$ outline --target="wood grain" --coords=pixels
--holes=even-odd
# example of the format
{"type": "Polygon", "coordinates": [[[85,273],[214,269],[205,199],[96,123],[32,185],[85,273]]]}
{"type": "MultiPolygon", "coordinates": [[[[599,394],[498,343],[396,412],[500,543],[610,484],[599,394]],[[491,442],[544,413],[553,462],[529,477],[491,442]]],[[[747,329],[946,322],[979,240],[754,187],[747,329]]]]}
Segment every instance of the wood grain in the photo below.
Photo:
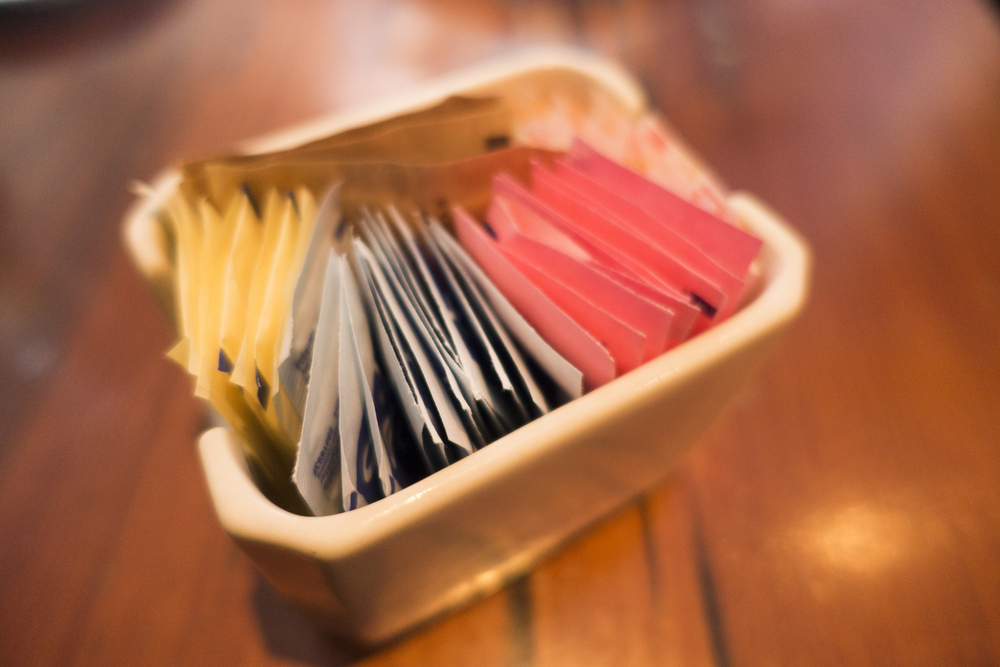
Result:
{"type": "Polygon", "coordinates": [[[556,556],[536,569],[531,578],[531,592],[533,608],[533,656],[540,665],[580,665],[589,664],[644,665],[658,664],[652,587],[642,518],[637,507],[629,507],[625,512],[611,519],[575,544],[574,548],[556,556]]]}
{"type": "Polygon", "coordinates": [[[0,664],[270,664],[699,665],[984,665],[1000,663],[1000,96],[1000,37],[994,8],[975,0],[892,2],[773,0],[611,0],[475,3],[456,0],[353,2],[177,0],[142,3],[107,0],[42,12],[0,10],[0,547],[0,664]],[[579,538],[506,590],[372,652],[343,645],[321,634],[270,588],[217,525],[192,446],[206,419],[185,375],[163,358],[171,333],[120,246],[119,229],[131,179],[150,179],[167,163],[226,150],[239,141],[521,46],[550,40],[592,48],[619,59],[643,80],[653,101],[731,185],[753,191],[793,222],[813,246],[816,267],[809,309],[678,475],[579,538]]]}

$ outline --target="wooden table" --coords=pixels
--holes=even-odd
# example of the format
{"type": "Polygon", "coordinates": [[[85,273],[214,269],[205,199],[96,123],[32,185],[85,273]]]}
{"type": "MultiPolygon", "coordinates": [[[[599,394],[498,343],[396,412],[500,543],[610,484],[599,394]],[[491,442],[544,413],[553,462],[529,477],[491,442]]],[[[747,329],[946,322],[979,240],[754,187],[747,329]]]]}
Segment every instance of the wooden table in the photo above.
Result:
{"type": "Polygon", "coordinates": [[[531,2],[311,2],[306,0],[106,2],[47,12],[0,12],[0,619],[0,665],[300,664],[669,665],[975,665],[1000,663],[1000,30],[989,5],[971,0],[892,2],[777,0],[715,0],[531,2]],[[733,186],[756,192],[801,230],[815,250],[814,286],[806,313],[677,476],[576,541],[508,589],[374,653],[345,647],[318,633],[264,582],[216,523],[192,445],[206,418],[184,374],[163,357],[171,335],[149,292],[126,257],[118,234],[131,178],[151,178],[165,163],[229,149],[237,140],[356,103],[435,74],[528,44],[557,41],[589,47],[618,58],[641,77],[657,105],[733,186]]]}

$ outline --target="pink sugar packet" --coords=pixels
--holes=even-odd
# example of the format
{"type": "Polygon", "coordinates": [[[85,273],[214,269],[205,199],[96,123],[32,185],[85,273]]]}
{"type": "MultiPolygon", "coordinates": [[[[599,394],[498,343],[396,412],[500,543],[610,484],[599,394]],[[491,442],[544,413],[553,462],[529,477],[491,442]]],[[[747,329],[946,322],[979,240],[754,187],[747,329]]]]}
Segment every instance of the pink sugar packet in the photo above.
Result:
{"type": "Polygon", "coordinates": [[[659,248],[632,229],[630,224],[581,192],[570,187],[539,165],[532,165],[532,192],[544,203],[563,215],[570,225],[565,231],[585,241],[588,246],[599,248],[623,263],[629,262],[631,266],[688,295],[703,313],[699,319],[710,321],[725,304],[725,295],[719,287],[670,254],[659,248]]]}
{"type": "Polygon", "coordinates": [[[672,319],[668,331],[665,349],[669,349],[687,339],[692,333],[696,319],[701,315],[700,311],[684,300],[682,295],[672,295],[653,286],[632,275],[628,275],[611,268],[595,263],[592,268],[639,296],[659,305],[672,313],[672,319]]]}
{"type": "Polygon", "coordinates": [[[464,247],[491,280],[510,302],[556,351],[583,373],[585,387],[590,390],[610,382],[616,375],[615,360],[601,344],[513,266],[496,246],[488,234],[464,209],[456,206],[453,210],[453,217],[458,237],[464,247]]]}
{"type": "Polygon", "coordinates": [[[714,174],[696,157],[670,127],[660,118],[654,115],[646,115],[633,127],[630,138],[631,159],[627,161],[617,160],[616,155],[583,135],[585,141],[603,154],[621,163],[629,165],[648,179],[708,212],[728,221],[731,216],[724,187],[714,174]]]}
{"type": "Polygon", "coordinates": [[[595,338],[609,353],[615,361],[616,369],[618,374],[627,372],[641,365],[645,338],[643,334],[617,319],[592,302],[588,295],[562,282],[531,264],[504,250],[503,246],[497,246],[512,266],[537,287],[557,306],[595,338]]]}
{"type": "Polygon", "coordinates": [[[550,218],[538,206],[530,192],[506,173],[500,173],[494,179],[491,201],[503,200],[508,210],[517,208],[517,215],[502,216],[490,221],[491,227],[499,239],[504,241],[510,237],[518,236],[525,237],[552,248],[580,262],[586,263],[595,261],[593,256],[553,224],[550,218]]]}
{"type": "MultiPolygon", "coordinates": [[[[645,239],[689,269],[720,289],[724,297],[712,322],[722,321],[733,312],[744,290],[744,276],[735,276],[715,262],[712,258],[689,241],[670,226],[665,224],[628,200],[623,192],[615,193],[593,178],[561,160],[556,162],[556,168],[553,174],[559,181],[579,194],[582,201],[596,204],[639,236],[645,239]]],[[[543,170],[539,165],[536,170],[543,170]]]]}
{"type": "Polygon", "coordinates": [[[745,277],[762,244],[761,240],[689,202],[638,174],[605,157],[577,138],[565,158],[565,162],[603,184],[613,192],[626,193],[629,200],[675,231],[711,257],[718,264],[736,277],[745,277]]]}
{"type": "Polygon", "coordinates": [[[699,312],[690,302],[688,297],[625,257],[620,260],[613,255],[591,245],[584,247],[585,241],[571,237],[562,230],[572,227],[572,223],[561,214],[542,202],[523,186],[508,175],[501,173],[494,178],[493,197],[505,199],[519,213],[511,219],[499,219],[494,230],[503,243],[509,235],[520,235],[547,245],[583,263],[636,293],[668,309],[673,313],[668,340],[668,348],[688,338],[699,312]]]}
{"type": "MultiPolygon", "coordinates": [[[[590,264],[581,262],[549,246],[519,234],[503,237],[499,246],[510,259],[516,259],[532,267],[544,267],[544,276],[559,282],[586,296],[594,305],[624,324],[643,334],[644,340],[641,356],[643,363],[666,350],[673,313],[653,300],[643,296],[596,269],[590,264]]],[[[494,197],[487,218],[493,229],[511,224],[508,220],[517,214],[518,207],[504,197],[494,197]]],[[[546,293],[545,284],[533,279],[532,274],[525,272],[526,276],[546,293]]]]}

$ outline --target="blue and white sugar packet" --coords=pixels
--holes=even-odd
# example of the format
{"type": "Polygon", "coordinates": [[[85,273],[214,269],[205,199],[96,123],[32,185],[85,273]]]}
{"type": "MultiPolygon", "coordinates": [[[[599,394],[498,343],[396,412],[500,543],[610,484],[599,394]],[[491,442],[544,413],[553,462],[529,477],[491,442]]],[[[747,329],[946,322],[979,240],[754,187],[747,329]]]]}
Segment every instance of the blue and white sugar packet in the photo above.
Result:
{"type": "Polygon", "coordinates": [[[456,316],[455,324],[483,372],[491,403],[506,433],[526,423],[530,414],[518,395],[514,384],[502,362],[500,352],[495,347],[483,326],[483,321],[472,303],[453,264],[449,262],[439,241],[425,230],[423,241],[434,263],[437,275],[441,276],[441,291],[445,298],[449,301],[456,316]]]}
{"type": "Polygon", "coordinates": [[[583,395],[583,376],[581,371],[574,366],[548,344],[506,298],[462,247],[460,243],[437,223],[432,221],[431,226],[435,238],[444,246],[450,248],[450,254],[469,274],[510,334],[533,360],[555,383],[560,391],[560,402],[576,399],[583,395]]]}
{"type": "Polygon", "coordinates": [[[437,471],[448,465],[444,441],[431,415],[430,396],[419,375],[419,369],[397,326],[388,306],[376,288],[372,271],[375,260],[362,241],[356,238],[352,245],[350,257],[358,282],[359,289],[373,333],[372,337],[393,391],[399,399],[402,410],[428,471],[437,471]]]}
{"type": "Polygon", "coordinates": [[[366,320],[349,267],[343,262],[341,276],[339,389],[341,405],[341,482],[344,510],[351,510],[369,504],[398,490],[401,486],[393,475],[379,429],[379,423],[370,389],[375,379],[376,367],[366,320]]]}
{"type": "MultiPolygon", "coordinates": [[[[459,370],[450,351],[444,350],[442,344],[435,334],[431,331],[412,288],[406,286],[409,282],[405,275],[405,267],[398,263],[392,239],[380,233],[378,220],[372,219],[361,225],[362,236],[375,257],[383,280],[379,281],[380,288],[391,291],[390,307],[396,315],[404,335],[409,341],[418,343],[428,364],[422,367],[433,375],[427,382],[436,381],[444,398],[452,406],[442,405],[436,407],[443,419],[449,419],[450,413],[456,413],[474,449],[482,448],[486,443],[481,434],[478,418],[462,390],[455,373],[459,370]]],[[[464,458],[471,450],[458,455],[464,458]]],[[[432,398],[436,390],[431,386],[432,398]]]]}
{"type": "Polygon", "coordinates": [[[341,443],[339,383],[341,312],[341,280],[343,259],[330,249],[326,262],[315,335],[316,340],[310,366],[308,390],[304,406],[303,422],[296,461],[293,471],[293,481],[311,511],[317,515],[332,514],[343,510],[341,486],[341,443]]]}
{"type": "Polygon", "coordinates": [[[290,406],[284,401],[274,401],[280,423],[287,433],[294,435],[303,416],[318,322],[327,262],[334,244],[333,232],[341,216],[339,201],[339,182],[328,190],[319,206],[302,267],[293,291],[290,314],[277,356],[279,387],[287,396],[290,406]],[[289,407],[295,414],[285,414],[289,407]]]}
{"type": "Polygon", "coordinates": [[[450,464],[472,453],[475,448],[460,415],[426,353],[424,345],[406,315],[389,278],[382,269],[376,257],[363,242],[356,242],[356,246],[364,251],[363,263],[367,266],[375,294],[386,307],[390,323],[396,330],[399,347],[408,363],[411,378],[422,395],[429,414],[445,446],[446,461],[450,464]]]}
{"type": "MultiPolygon", "coordinates": [[[[471,331],[466,331],[460,320],[454,298],[448,295],[448,287],[442,284],[443,277],[436,277],[429,261],[409,226],[396,210],[390,206],[389,216],[405,250],[404,254],[411,261],[414,281],[422,285],[426,293],[428,310],[434,313],[444,337],[454,352],[454,364],[449,361],[468,402],[474,406],[479,417],[480,429],[486,441],[490,442],[506,434],[507,430],[502,424],[495,405],[490,401],[490,388],[480,362],[470,349],[468,340],[475,336],[471,331]]],[[[422,218],[415,214],[417,223],[423,224],[422,218]]]]}
{"type": "Polygon", "coordinates": [[[463,259],[464,252],[460,245],[452,239],[436,220],[431,222],[431,234],[438,240],[442,254],[447,258],[455,272],[469,302],[479,318],[484,331],[496,350],[507,373],[513,383],[521,404],[528,410],[527,421],[539,417],[550,411],[549,403],[519,349],[501,323],[489,300],[477,283],[471,276],[463,259]]]}

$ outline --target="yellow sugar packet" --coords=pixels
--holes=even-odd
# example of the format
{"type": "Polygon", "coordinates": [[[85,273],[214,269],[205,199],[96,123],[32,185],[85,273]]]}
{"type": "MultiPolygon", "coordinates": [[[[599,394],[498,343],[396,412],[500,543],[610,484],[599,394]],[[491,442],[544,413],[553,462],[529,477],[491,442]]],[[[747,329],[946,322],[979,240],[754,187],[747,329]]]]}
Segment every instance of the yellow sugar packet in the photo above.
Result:
{"type": "Polygon", "coordinates": [[[259,218],[250,199],[241,191],[230,202],[221,221],[215,262],[210,264],[215,285],[212,312],[217,320],[207,327],[208,336],[203,340],[205,348],[202,352],[199,381],[206,379],[207,398],[238,434],[242,435],[262,465],[289,465],[292,460],[287,447],[267,425],[261,422],[261,417],[247,401],[242,387],[230,382],[230,375],[244,338],[250,289],[252,278],[262,253],[264,221],[259,218]],[[275,443],[285,445],[276,449],[275,443]]]}
{"type": "Polygon", "coordinates": [[[263,248],[264,222],[245,193],[239,192],[231,201],[226,217],[233,217],[235,226],[221,285],[223,292],[219,336],[217,348],[217,369],[228,377],[232,372],[244,338],[251,285],[263,248]]]}
{"type": "Polygon", "coordinates": [[[228,215],[223,219],[213,205],[203,198],[196,204],[203,231],[203,241],[199,261],[199,275],[200,283],[198,291],[199,330],[197,350],[199,354],[195,392],[198,397],[209,398],[212,373],[216,372],[220,313],[224,291],[222,281],[225,269],[229,263],[226,234],[230,236],[235,225],[228,215]]]}
{"type": "Polygon", "coordinates": [[[168,352],[168,356],[187,369],[193,376],[198,373],[198,355],[199,313],[200,265],[199,261],[202,242],[202,233],[201,222],[184,196],[178,192],[168,203],[168,209],[177,242],[177,291],[179,306],[181,341],[168,352]]]}
{"type": "Polygon", "coordinates": [[[277,245],[280,238],[285,217],[282,213],[283,199],[273,188],[268,195],[262,213],[263,229],[258,260],[255,267],[246,278],[250,278],[246,316],[242,332],[242,339],[232,373],[232,382],[241,386],[252,395],[256,393],[254,366],[254,345],[274,262],[277,257],[277,245]]]}
{"type": "Polygon", "coordinates": [[[283,196],[281,232],[275,251],[275,258],[265,293],[260,320],[254,340],[254,393],[261,408],[271,414],[269,420],[277,427],[277,419],[271,400],[271,391],[276,382],[276,365],[275,352],[282,332],[281,325],[290,304],[284,300],[288,280],[300,244],[300,230],[302,226],[293,193],[287,193],[283,196]]]}
{"type": "Polygon", "coordinates": [[[293,442],[298,440],[301,425],[300,418],[290,407],[290,398],[283,393],[279,372],[280,365],[289,352],[291,340],[294,302],[294,294],[301,275],[317,221],[317,203],[311,192],[307,188],[299,187],[294,194],[290,194],[300,221],[295,247],[289,269],[283,280],[284,284],[280,298],[280,307],[271,360],[264,378],[270,383],[271,393],[268,409],[269,414],[273,411],[276,423],[293,442]]]}

